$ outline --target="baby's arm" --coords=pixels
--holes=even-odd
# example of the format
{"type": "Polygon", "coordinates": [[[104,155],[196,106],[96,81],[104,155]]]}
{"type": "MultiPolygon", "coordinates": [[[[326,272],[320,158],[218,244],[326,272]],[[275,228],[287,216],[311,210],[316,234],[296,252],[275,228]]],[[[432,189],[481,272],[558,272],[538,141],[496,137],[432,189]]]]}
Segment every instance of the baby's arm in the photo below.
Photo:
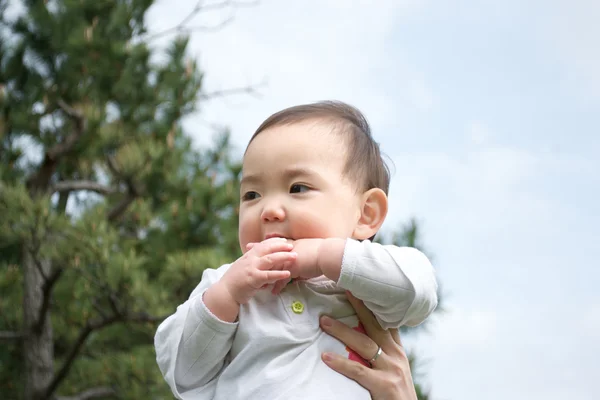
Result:
{"type": "Polygon", "coordinates": [[[225,265],[217,270],[209,269],[204,271],[201,282],[192,293],[189,299],[178,307],[176,312],[160,324],[154,338],[158,366],[176,398],[186,398],[186,392],[205,386],[216,377],[223,366],[225,358],[231,347],[234,334],[237,328],[237,323],[226,322],[219,319],[207,308],[202,299],[204,293],[213,283],[217,282],[229,266],[225,265]]]}
{"type": "MultiPolygon", "coordinates": [[[[234,263],[222,267],[215,271],[210,269],[205,270],[201,282],[186,302],[178,307],[176,313],[165,320],[159,327],[155,336],[155,344],[158,365],[173,393],[179,398],[185,398],[187,392],[190,398],[197,398],[200,391],[210,389],[205,387],[217,376],[223,367],[225,358],[230,349],[237,326],[236,322],[240,305],[247,302],[264,286],[289,277],[290,272],[282,269],[284,265],[296,259],[296,254],[290,251],[293,246],[280,238],[271,238],[255,245],[234,263]]],[[[213,397],[208,394],[202,393],[206,397],[213,397]]]]}
{"type": "Polygon", "coordinates": [[[354,296],[364,301],[367,306],[375,315],[383,328],[398,327],[402,325],[416,326],[425,320],[437,306],[437,283],[432,265],[424,254],[413,248],[378,244],[367,241],[359,242],[355,240],[326,239],[319,248],[319,265],[324,275],[336,281],[340,287],[350,291],[354,296]]]}

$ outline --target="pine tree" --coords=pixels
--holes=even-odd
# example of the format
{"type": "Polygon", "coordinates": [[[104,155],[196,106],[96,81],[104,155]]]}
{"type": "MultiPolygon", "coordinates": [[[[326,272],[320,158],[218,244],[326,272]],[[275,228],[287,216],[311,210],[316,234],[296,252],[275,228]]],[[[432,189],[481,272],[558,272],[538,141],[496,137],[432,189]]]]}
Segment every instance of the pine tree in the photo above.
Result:
{"type": "Polygon", "coordinates": [[[182,118],[197,109],[197,96],[202,87],[202,75],[194,62],[186,57],[187,38],[177,36],[163,53],[153,47],[147,37],[144,17],[152,0],[60,1],[23,1],[24,8],[13,21],[5,18],[8,1],[0,0],[0,148],[0,289],[1,338],[9,343],[0,350],[0,398],[49,399],[56,395],[83,394],[87,399],[116,393],[121,398],[168,398],[170,393],[158,371],[151,342],[158,323],[189,295],[205,268],[215,267],[238,255],[236,202],[239,163],[230,161],[228,136],[225,132],[208,151],[196,152],[180,127],[182,118]]]}

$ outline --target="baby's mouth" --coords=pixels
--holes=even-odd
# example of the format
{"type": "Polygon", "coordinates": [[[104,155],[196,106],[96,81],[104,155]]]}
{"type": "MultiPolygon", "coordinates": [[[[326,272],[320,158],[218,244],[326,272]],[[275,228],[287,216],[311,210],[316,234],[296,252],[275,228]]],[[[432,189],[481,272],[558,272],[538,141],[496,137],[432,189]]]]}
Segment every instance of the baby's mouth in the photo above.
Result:
{"type": "Polygon", "coordinates": [[[269,234],[265,236],[264,239],[265,240],[273,238],[281,238],[289,240],[293,240],[288,237],[278,234],[269,234]]]}

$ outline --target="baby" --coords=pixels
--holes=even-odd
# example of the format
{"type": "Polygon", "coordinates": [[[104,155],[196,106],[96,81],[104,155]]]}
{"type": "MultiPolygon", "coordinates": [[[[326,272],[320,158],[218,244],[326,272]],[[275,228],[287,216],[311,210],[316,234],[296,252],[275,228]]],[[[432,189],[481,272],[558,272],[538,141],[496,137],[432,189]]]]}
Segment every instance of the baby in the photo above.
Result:
{"type": "Polygon", "coordinates": [[[413,248],[377,244],[370,242],[383,223],[388,209],[389,172],[364,116],[355,108],[341,102],[322,102],[288,108],[271,116],[256,130],[244,154],[239,215],[239,240],[243,255],[232,263],[204,271],[201,281],[185,303],[159,326],[155,338],[157,362],[174,395],[181,399],[345,399],[371,399],[369,392],[355,382],[330,369],[320,360],[323,352],[333,352],[366,364],[365,360],[320,329],[319,316],[326,314],[356,329],[361,329],[353,309],[347,300],[345,290],[364,301],[384,329],[419,325],[437,307],[437,284],[433,268],[425,255],[413,248]]]}

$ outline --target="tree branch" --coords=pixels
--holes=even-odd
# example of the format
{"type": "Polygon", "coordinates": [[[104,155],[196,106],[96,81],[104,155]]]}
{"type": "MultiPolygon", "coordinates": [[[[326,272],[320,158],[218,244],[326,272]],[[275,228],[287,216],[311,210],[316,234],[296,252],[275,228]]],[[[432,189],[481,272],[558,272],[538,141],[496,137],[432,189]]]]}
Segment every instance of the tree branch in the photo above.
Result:
{"type": "Polygon", "coordinates": [[[117,303],[119,303],[119,300],[114,292],[110,291],[110,293],[108,293],[108,299],[111,309],[115,315],[122,315],[123,313],[120,309],[117,303]]]}
{"type": "MultiPolygon", "coordinates": [[[[199,0],[195,6],[185,18],[175,26],[154,34],[147,36],[145,40],[150,41],[171,34],[175,33],[188,32],[195,29],[187,27],[185,26],[197,15],[203,11],[211,11],[223,9],[230,7],[234,7],[238,8],[256,5],[258,2],[254,1],[250,2],[251,1],[242,2],[229,0],[205,5],[203,0],[199,0]]],[[[204,27],[204,29],[215,30],[227,24],[233,18],[233,14],[224,21],[213,27],[204,27]]]]}
{"type": "Polygon", "coordinates": [[[115,159],[113,155],[107,155],[106,158],[107,165],[112,174],[118,177],[119,176],[121,175],[115,159]]]}
{"type": "Polygon", "coordinates": [[[97,321],[88,322],[80,332],[74,344],[59,371],[53,378],[48,387],[45,394],[44,399],[50,399],[60,383],[64,380],[68,373],[85,342],[90,333],[95,329],[100,329],[113,323],[119,319],[115,316],[97,321]]]}
{"type": "Polygon", "coordinates": [[[64,396],[56,397],[56,400],[86,400],[114,395],[117,393],[113,388],[107,387],[98,387],[96,388],[88,389],[74,396],[64,396]]]}
{"type": "Polygon", "coordinates": [[[106,159],[108,167],[113,174],[117,177],[121,177],[125,182],[128,188],[128,192],[125,197],[110,210],[107,215],[107,219],[111,222],[116,221],[126,210],[129,206],[140,194],[140,192],[134,183],[132,177],[122,177],[118,167],[117,163],[113,157],[109,155],[106,159]]]}
{"type": "Polygon", "coordinates": [[[70,106],[61,99],[57,101],[58,106],[74,121],[75,125],[73,132],[69,135],[67,137],[64,142],[58,144],[51,148],[46,154],[47,157],[54,161],[61,156],[69,152],[82,135],[85,129],[85,118],[82,112],[70,106]]]}
{"type": "Polygon", "coordinates": [[[32,251],[31,256],[33,261],[41,277],[45,280],[49,279],[48,278],[45,273],[44,268],[44,267],[37,257],[35,255],[34,256],[32,251]]]}
{"type": "Polygon", "coordinates": [[[43,297],[42,304],[39,310],[37,321],[33,327],[33,331],[38,334],[42,332],[42,328],[45,322],[50,304],[51,295],[53,286],[62,274],[64,270],[63,268],[56,268],[44,282],[42,289],[42,293],[43,297]]]}
{"type": "Polygon", "coordinates": [[[117,220],[126,210],[133,201],[134,201],[136,197],[131,191],[108,212],[107,217],[108,221],[113,222],[117,220]]]}
{"type": "Polygon", "coordinates": [[[27,179],[27,184],[31,194],[35,193],[44,192],[48,187],[52,176],[55,171],[57,163],[59,158],[71,151],[74,146],[83,134],[85,130],[85,118],[82,112],[73,108],[61,99],[56,102],[61,110],[74,121],[74,128],[64,141],[55,145],[46,151],[44,158],[37,172],[27,179]]]}
{"type": "Polygon", "coordinates": [[[232,88],[205,93],[201,93],[199,96],[199,100],[211,100],[215,98],[241,94],[248,94],[259,98],[259,94],[257,88],[267,85],[265,80],[257,85],[251,85],[242,87],[232,88]]]}
{"type": "Polygon", "coordinates": [[[229,24],[234,20],[234,16],[231,15],[226,18],[218,23],[214,25],[201,25],[189,27],[183,27],[179,29],[179,32],[189,34],[195,32],[214,32],[219,30],[229,24]]]}
{"type": "Polygon", "coordinates": [[[108,317],[98,302],[97,299],[92,299],[92,305],[95,310],[104,318],[108,318],[108,317]]]}
{"type": "Polygon", "coordinates": [[[20,340],[24,338],[25,334],[23,332],[19,332],[13,331],[15,332],[9,331],[0,331],[0,341],[20,340]]]}
{"type": "Polygon", "coordinates": [[[73,346],[69,352],[63,364],[48,386],[43,399],[51,399],[53,394],[67,375],[75,360],[78,356],[88,337],[92,332],[106,327],[118,322],[133,322],[137,323],[154,322],[158,322],[164,320],[167,316],[156,317],[145,313],[138,313],[134,314],[116,314],[106,318],[98,318],[89,320],[81,330],[73,346]]]}
{"type": "Polygon", "coordinates": [[[40,260],[36,256],[39,252],[40,246],[38,238],[36,236],[35,226],[39,226],[39,222],[36,217],[36,222],[32,226],[30,230],[32,239],[31,241],[32,243],[28,246],[26,246],[25,251],[28,253],[36,267],[40,275],[44,280],[48,279],[45,269],[40,260]]]}
{"type": "Polygon", "coordinates": [[[144,312],[139,313],[124,315],[123,320],[124,322],[143,323],[153,323],[160,322],[169,317],[169,315],[155,316],[148,314],[144,312]]]}
{"type": "MultiPolygon", "coordinates": [[[[63,215],[66,213],[66,209],[68,204],[68,202],[70,195],[70,191],[61,191],[63,192],[59,192],[59,197],[56,206],[56,210],[59,214],[63,215]]],[[[58,179],[61,180],[62,178],[62,174],[58,174],[58,179]]]]}
{"type": "Polygon", "coordinates": [[[89,180],[78,180],[76,181],[64,181],[58,182],[52,186],[52,191],[55,192],[84,191],[83,190],[96,192],[96,193],[104,195],[108,195],[116,192],[116,188],[108,187],[99,183],[89,180]]]}

